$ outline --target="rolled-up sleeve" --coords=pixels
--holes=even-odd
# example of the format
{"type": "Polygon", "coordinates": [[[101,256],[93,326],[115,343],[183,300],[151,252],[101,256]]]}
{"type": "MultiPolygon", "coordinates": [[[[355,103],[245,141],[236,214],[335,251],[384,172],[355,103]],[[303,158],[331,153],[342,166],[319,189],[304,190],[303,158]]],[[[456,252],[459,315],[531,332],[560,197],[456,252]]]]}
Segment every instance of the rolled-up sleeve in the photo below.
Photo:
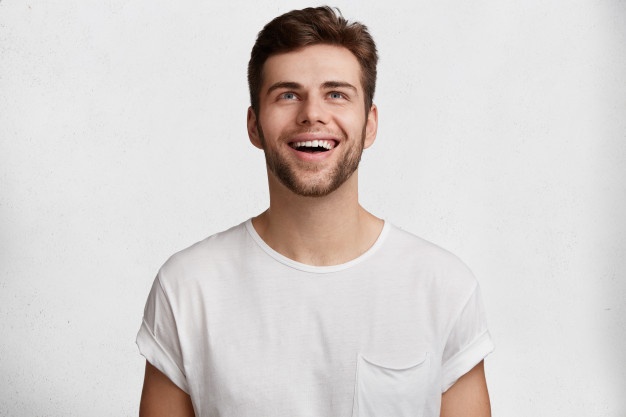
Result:
{"type": "Polygon", "coordinates": [[[469,371],[494,350],[494,343],[488,330],[484,308],[478,284],[477,283],[472,293],[454,322],[448,335],[442,358],[442,392],[446,391],[462,376],[469,371]]]}
{"type": "Polygon", "coordinates": [[[184,369],[182,356],[174,312],[160,281],[160,272],[155,279],[147,300],[141,326],[137,335],[136,342],[140,352],[149,362],[163,373],[175,384],[188,394],[189,389],[184,369]]]}

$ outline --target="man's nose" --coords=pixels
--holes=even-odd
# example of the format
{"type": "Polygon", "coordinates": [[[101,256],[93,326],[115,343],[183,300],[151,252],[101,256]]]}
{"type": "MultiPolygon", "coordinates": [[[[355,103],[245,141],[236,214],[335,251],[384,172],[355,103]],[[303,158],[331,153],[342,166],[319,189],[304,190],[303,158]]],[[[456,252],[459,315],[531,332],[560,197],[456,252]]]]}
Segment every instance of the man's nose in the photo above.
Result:
{"type": "Polygon", "coordinates": [[[319,98],[313,98],[309,97],[302,102],[300,110],[298,114],[298,124],[305,125],[314,125],[318,123],[327,124],[330,114],[323,99],[319,98]]]}

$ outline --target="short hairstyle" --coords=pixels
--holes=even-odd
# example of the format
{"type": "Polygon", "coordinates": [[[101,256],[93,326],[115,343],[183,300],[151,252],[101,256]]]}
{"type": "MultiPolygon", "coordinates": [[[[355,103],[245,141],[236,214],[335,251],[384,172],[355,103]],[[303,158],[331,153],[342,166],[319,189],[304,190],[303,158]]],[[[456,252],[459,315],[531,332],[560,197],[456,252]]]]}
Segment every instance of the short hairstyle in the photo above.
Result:
{"type": "Polygon", "coordinates": [[[375,43],[366,26],[358,22],[349,22],[342,16],[340,11],[327,6],[291,11],[275,18],[267,24],[259,33],[252,49],[248,69],[248,78],[251,106],[254,112],[258,115],[259,109],[260,91],[263,80],[263,67],[267,59],[272,55],[289,52],[308,46],[319,44],[325,44],[345,47],[356,57],[361,69],[361,81],[364,92],[365,109],[366,114],[372,106],[376,82],[378,56],[375,43]]]}

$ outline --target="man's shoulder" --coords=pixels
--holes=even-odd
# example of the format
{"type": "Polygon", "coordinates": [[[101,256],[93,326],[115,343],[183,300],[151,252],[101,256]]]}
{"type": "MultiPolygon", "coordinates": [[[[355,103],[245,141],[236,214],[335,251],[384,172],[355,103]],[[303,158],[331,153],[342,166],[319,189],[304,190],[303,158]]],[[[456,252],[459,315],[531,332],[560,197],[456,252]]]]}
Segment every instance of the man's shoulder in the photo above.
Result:
{"type": "Polygon", "coordinates": [[[414,268],[445,280],[451,284],[471,287],[476,285],[476,279],[466,263],[453,253],[434,243],[396,226],[392,226],[385,250],[387,254],[414,268]]]}
{"type": "Polygon", "coordinates": [[[164,264],[160,270],[160,275],[165,276],[176,276],[187,275],[195,270],[202,270],[221,263],[232,261],[233,258],[239,258],[244,247],[248,234],[246,227],[246,221],[226,230],[216,233],[188,247],[173,254],[164,264]]]}
{"type": "Polygon", "coordinates": [[[391,225],[390,230],[390,235],[389,244],[395,251],[401,251],[414,257],[416,256],[427,259],[434,262],[453,263],[463,263],[456,255],[444,248],[411,232],[405,230],[395,225],[391,225]]]}

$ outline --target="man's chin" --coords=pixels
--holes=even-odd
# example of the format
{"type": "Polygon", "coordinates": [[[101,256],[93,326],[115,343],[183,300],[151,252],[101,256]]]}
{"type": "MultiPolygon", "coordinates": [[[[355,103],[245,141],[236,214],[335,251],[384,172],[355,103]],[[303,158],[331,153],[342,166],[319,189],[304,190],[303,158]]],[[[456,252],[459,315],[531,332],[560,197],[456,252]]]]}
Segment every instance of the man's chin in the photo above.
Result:
{"type": "Polygon", "coordinates": [[[266,161],[269,173],[283,186],[294,194],[303,197],[318,198],[325,197],[333,193],[347,182],[358,169],[361,154],[356,155],[352,158],[346,158],[334,166],[325,166],[318,164],[294,163],[278,156],[274,154],[268,154],[266,150],[266,161]]]}
{"type": "Polygon", "coordinates": [[[339,188],[341,184],[310,184],[294,183],[288,180],[284,181],[279,178],[282,184],[293,193],[297,195],[302,197],[319,198],[328,196],[339,188]]]}

